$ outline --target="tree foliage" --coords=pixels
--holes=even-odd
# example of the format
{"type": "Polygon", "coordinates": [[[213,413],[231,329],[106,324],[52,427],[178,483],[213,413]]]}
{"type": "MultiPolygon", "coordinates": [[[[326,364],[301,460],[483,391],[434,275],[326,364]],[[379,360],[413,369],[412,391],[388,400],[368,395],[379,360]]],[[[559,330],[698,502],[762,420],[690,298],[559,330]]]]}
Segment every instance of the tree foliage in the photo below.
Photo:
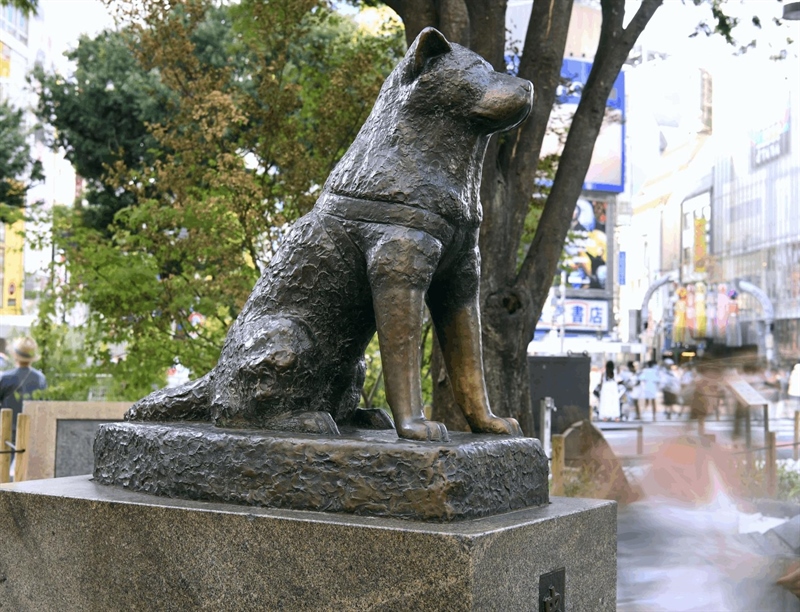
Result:
{"type": "Polygon", "coordinates": [[[26,202],[27,191],[36,182],[44,178],[41,163],[32,159],[22,110],[13,108],[7,101],[0,101],[0,223],[11,223],[21,218],[26,202]]]}
{"type": "Polygon", "coordinates": [[[61,147],[79,175],[86,181],[86,206],[81,215],[83,224],[105,231],[119,210],[133,203],[130,193],[105,182],[107,169],[120,160],[126,167],[139,167],[153,161],[157,142],[147,128],[148,122],[158,122],[167,115],[166,100],[170,92],[161,84],[156,71],[146,71],[136,60],[131,50],[136,41],[131,30],[117,31],[108,30],[93,38],[82,36],[76,49],[66,55],[77,66],[74,74],[66,78],[57,73],[46,73],[41,66],[34,67],[33,76],[39,95],[37,112],[41,120],[54,128],[50,134],[50,145],[54,148],[61,147]]]}
{"type": "Polygon", "coordinates": [[[28,14],[36,14],[38,10],[39,0],[0,0],[0,6],[12,6],[17,8],[28,14]]]}
{"type": "Polygon", "coordinates": [[[42,116],[60,127],[56,144],[64,145],[78,168],[92,174],[99,192],[120,198],[110,224],[104,226],[92,206],[62,212],[56,222],[54,240],[64,254],[67,283],[59,287],[50,311],[80,302],[88,306],[87,335],[94,341],[93,357],[103,370],[129,383],[119,394],[132,399],[163,381],[163,373],[175,358],[198,374],[214,366],[226,332],[289,224],[312,207],[316,192],[361,126],[382,83],[401,53],[402,39],[396,32],[370,36],[317,0],[284,0],[267,3],[249,0],[222,9],[205,0],[148,0],[117,6],[129,24],[120,36],[106,33],[92,41],[84,38],[74,54],[79,66],[74,78],[60,81],[53,75],[40,75],[43,93],[42,116]],[[103,54],[117,58],[116,68],[93,60],[103,54]],[[124,347],[124,358],[115,360],[110,347],[124,347]],[[111,125],[95,129],[98,113],[111,125]]]}

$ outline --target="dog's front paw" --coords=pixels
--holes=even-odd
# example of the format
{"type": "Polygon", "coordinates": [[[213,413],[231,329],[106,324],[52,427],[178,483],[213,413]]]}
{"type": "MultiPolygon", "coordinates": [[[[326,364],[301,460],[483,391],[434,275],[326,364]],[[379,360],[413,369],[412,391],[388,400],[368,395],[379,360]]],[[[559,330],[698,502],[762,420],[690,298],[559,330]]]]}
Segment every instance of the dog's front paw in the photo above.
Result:
{"type": "Polygon", "coordinates": [[[415,419],[396,424],[396,429],[399,437],[406,439],[425,441],[434,441],[449,442],[449,436],[445,424],[424,419],[415,419]]]}
{"type": "Polygon", "coordinates": [[[491,433],[505,435],[509,435],[517,437],[522,437],[523,433],[517,420],[513,418],[507,418],[492,416],[491,417],[472,427],[471,428],[474,433],[491,433]]]}

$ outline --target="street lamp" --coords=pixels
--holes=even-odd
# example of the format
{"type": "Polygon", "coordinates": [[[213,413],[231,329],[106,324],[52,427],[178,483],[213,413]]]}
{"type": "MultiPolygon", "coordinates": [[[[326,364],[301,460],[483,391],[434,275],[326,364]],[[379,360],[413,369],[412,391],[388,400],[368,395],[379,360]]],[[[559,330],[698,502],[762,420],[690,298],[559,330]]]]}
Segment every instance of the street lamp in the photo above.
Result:
{"type": "Polygon", "coordinates": [[[786,4],[783,8],[783,19],[790,20],[800,20],[800,2],[791,2],[793,3],[786,4]]]}

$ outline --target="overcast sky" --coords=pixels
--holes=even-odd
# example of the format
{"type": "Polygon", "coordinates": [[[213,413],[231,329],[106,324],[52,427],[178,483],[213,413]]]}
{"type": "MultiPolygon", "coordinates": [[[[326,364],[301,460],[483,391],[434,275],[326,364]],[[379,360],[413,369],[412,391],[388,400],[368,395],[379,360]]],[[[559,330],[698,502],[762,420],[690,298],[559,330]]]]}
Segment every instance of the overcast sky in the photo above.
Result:
{"type": "Polygon", "coordinates": [[[40,0],[40,10],[51,37],[54,51],[56,56],[55,61],[60,64],[60,55],[68,49],[76,47],[78,39],[81,34],[95,35],[104,28],[113,26],[113,20],[103,4],[100,0],[40,0]]]}

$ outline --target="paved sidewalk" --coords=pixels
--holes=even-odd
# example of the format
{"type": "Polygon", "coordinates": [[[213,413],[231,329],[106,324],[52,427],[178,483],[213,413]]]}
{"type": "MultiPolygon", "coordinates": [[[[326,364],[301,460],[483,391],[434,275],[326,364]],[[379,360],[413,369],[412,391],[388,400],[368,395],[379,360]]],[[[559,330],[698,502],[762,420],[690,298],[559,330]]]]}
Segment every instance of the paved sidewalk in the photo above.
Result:
{"type": "MultiPolygon", "coordinates": [[[[623,612],[708,611],[720,612],[771,611],[800,611],[800,600],[775,584],[800,553],[776,538],[770,530],[786,523],[785,519],[764,517],[754,511],[744,512],[729,495],[725,481],[731,474],[722,474],[716,467],[715,456],[722,465],[723,450],[697,440],[697,423],[686,420],[597,423],[617,455],[622,458],[628,478],[645,489],[644,500],[619,508],[618,536],[618,610],[623,612]],[[637,430],[642,425],[643,455],[637,456],[637,430]]],[[[713,434],[717,442],[726,447],[733,445],[733,420],[712,420],[705,423],[705,434],[713,434]]],[[[776,431],[778,444],[792,442],[794,422],[790,419],[770,420],[770,429],[776,431]]],[[[763,422],[752,422],[752,448],[764,447],[763,422]]],[[[792,457],[789,449],[779,449],[779,457],[792,457]]],[[[744,439],[737,442],[744,448],[744,439]]]]}

